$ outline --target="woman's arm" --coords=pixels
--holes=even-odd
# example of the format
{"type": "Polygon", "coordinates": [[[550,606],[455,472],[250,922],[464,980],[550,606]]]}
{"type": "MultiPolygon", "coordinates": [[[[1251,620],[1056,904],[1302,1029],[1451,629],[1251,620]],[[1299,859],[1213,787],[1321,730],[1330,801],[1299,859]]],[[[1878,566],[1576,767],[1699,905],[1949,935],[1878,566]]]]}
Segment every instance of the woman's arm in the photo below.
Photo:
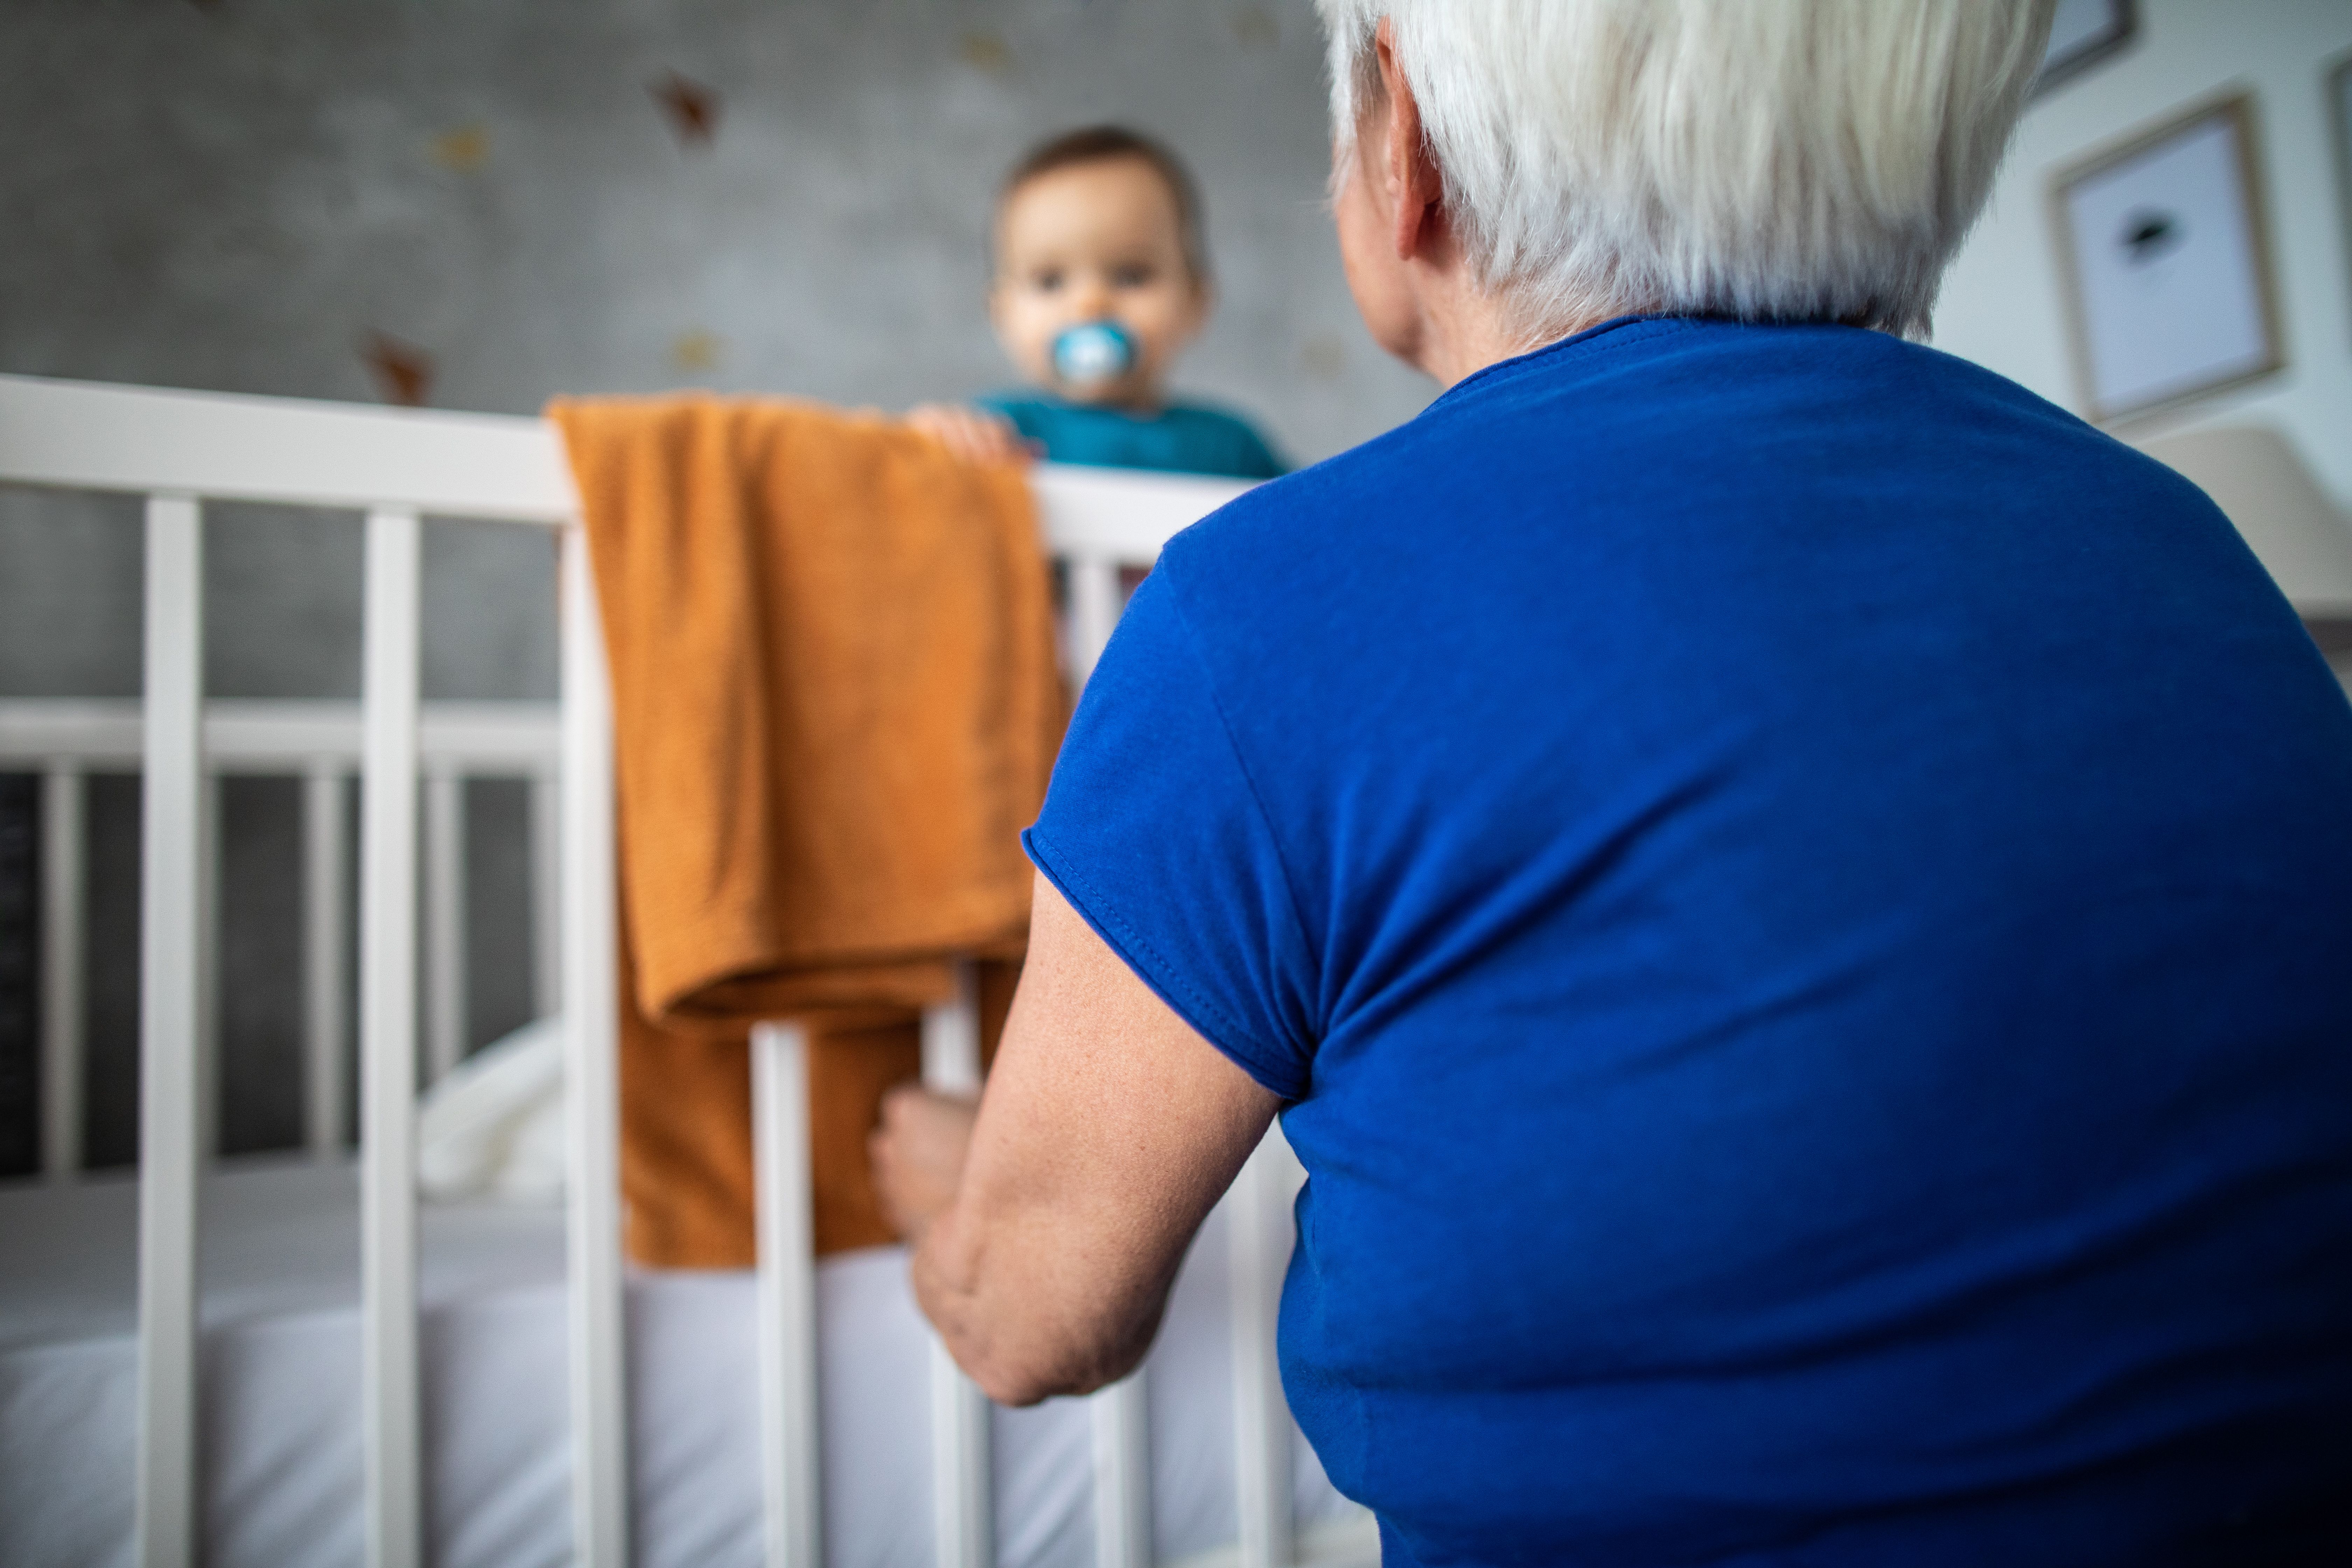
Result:
{"type": "Polygon", "coordinates": [[[878,1186],[894,1215],[916,1244],[912,1278],[919,1300],[957,1361],[993,1399],[1013,1405],[1098,1388],[1132,1370],[1149,1347],[1186,1246],[1264,1133],[1280,1102],[1166,1007],[1041,877],[1036,883],[1029,952],[1012,1013],[977,1110],[914,1089],[894,1091],[872,1145],[878,1186]]]}

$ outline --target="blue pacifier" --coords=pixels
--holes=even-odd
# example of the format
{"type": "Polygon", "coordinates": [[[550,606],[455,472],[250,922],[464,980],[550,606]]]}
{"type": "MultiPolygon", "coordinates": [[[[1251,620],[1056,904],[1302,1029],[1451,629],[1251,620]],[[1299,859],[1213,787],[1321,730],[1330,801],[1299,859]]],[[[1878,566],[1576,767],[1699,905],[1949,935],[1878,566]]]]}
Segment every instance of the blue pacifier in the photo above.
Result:
{"type": "Polygon", "coordinates": [[[1101,385],[1119,379],[1132,369],[1137,359],[1134,338],[1114,321],[1100,320],[1076,324],[1060,332],[1053,341],[1051,355],[1055,375],[1065,383],[1082,388],[1101,385]]]}

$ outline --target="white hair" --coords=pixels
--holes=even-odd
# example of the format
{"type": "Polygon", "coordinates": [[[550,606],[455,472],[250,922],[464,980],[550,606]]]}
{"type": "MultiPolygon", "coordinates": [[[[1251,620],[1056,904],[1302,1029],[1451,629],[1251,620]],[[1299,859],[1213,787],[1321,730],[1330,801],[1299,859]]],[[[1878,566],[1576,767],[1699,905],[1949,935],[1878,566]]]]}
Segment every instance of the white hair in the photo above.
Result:
{"type": "Polygon", "coordinates": [[[1944,270],[1981,208],[2046,45],[2055,0],[1316,0],[1329,37],[1338,181],[1348,179],[1357,126],[1382,95],[1373,35],[1384,16],[1477,282],[1505,304],[1530,345],[1616,313],[1653,311],[1780,321],[1839,321],[1925,337],[1944,270]]]}

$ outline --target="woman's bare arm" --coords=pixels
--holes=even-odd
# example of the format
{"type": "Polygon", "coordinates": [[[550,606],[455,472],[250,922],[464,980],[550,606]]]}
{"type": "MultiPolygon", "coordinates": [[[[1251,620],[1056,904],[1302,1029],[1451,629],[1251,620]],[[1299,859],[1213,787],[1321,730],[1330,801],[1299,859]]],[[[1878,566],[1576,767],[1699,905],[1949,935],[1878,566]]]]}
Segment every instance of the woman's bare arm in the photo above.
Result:
{"type": "Polygon", "coordinates": [[[1280,1102],[1160,1002],[1042,877],[1035,891],[1029,953],[1004,1036],[978,1109],[911,1089],[893,1092],[872,1149],[884,1201],[916,1245],[912,1273],[919,1300],[958,1362],[992,1398],[1013,1405],[1098,1388],[1132,1370],[1147,1351],[1186,1246],[1264,1133],[1280,1102]]]}

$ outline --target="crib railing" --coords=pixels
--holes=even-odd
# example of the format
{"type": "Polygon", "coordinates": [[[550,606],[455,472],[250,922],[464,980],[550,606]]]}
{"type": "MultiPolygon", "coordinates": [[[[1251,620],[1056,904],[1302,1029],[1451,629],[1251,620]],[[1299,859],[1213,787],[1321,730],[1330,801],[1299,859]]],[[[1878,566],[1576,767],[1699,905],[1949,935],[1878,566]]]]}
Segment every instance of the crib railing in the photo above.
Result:
{"type": "MultiPolygon", "coordinates": [[[[356,702],[215,700],[204,704],[198,900],[207,929],[216,928],[222,856],[218,798],[225,777],[277,777],[300,781],[302,1142],[317,1158],[338,1158],[346,1151],[349,784],[362,763],[362,711],[356,702]]],[[[465,889],[466,784],[476,779],[512,779],[528,784],[534,1015],[556,1013],[558,709],[531,701],[423,703],[418,726],[424,853],[422,857],[424,1054],[428,1081],[443,1075],[464,1055],[469,984],[465,889]]],[[[142,707],[138,700],[0,700],[0,770],[39,776],[43,1026],[39,1134],[44,1175],[69,1181],[81,1170],[86,1047],[82,1003],[88,895],[86,795],[92,774],[137,773],[143,759],[142,707]]],[[[201,1080],[216,1095],[219,958],[208,943],[200,958],[206,1007],[198,1021],[201,1080]]],[[[217,1152],[215,1118],[205,1117],[203,1153],[217,1152]]]]}
{"type": "MultiPolygon", "coordinates": [[[[330,1147],[339,1102],[341,955],[342,781],[355,763],[362,784],[359,978],[365,1531],[371,1568],[420,1568],[423,1550],[416,1297],[415,1096],[420,1034],[436,1068],[455,1060],[463,1010],[461,900],[456,895],[463,777],[505,772],[534,780],[541,991],[567,1018],[569,1358],[576,1560],[600,1568],[628,1560],[617,1158],[612,723],[585,535],[556,436],[542,421],[182,393],[0,376],[0,482],[145,496],[144,700],[139,704],[13,704],[0,727],[0,763],[44,772],[48,918],[45,1048],[59,1068],[78,1050],[79,777],[95,765],[139,766],[142,804],[137,1550],[142,1568],[196,1560],[196,1183],[206,1151],[207,778],[249,767],[305,776],[310,1141],[330,1147]],[[204,501],[297,504],[358,513],[365,531],[362,702],[296,712],[205,700],[202,690],[204,501]],[[562,691],[555,713],[419,703],[419,518],[427,514],[553,528],[560,537],[562,691]],[[417,1017],[419,777],[424,801],[426,1004],[417,1017]]],[[[764,1500],[770,1563],[815,1568],[822,1542],[803,1035],[782,1022],[754,1034],[764,1500]]],[[[1274,1297],[1289,1247],[1285,1150],[1271,1137],[1235,1184],[1233,1204],[1236,1481],[1244,1568],[1289,1563],[1290,1424],[1273,1365],[1274,1297]]],[[[1165,538],[1235,492],[1230,484],[1043,468],[1034,481],[1051,549],[1069,574],[1068,658],[1083,679],[1118,619],[1121,567],[1150,565],[1165,538]]],[[[938,1559],[944,1568],[981,1568],[992,1556],[984,1402],[940,1352],[932,1373],[938,1559]]],[[[1134,1568],[1150,1560],[1143,1389],[1133,1378],[1093,1398],[1097,1561],[1134,1568]]],[[[925,1077],[940,1088],[976,1084],[978,1026],[969,987],[925,1018],[925,1077]]],[[[70,1073],[48,1072],[45,1127],[76,1126],[70,1073]]],[[[72,1164],[70,1131],[50,1147],[72,1164]]]]}

